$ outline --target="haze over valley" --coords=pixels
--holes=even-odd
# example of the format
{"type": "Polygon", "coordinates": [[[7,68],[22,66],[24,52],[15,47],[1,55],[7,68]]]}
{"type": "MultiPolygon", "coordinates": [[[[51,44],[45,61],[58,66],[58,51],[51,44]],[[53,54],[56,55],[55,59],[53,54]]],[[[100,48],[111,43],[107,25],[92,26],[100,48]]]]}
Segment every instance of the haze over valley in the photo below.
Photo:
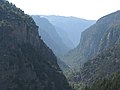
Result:
{"type": "Polygon", "coordinates": [[[33,0],[30,1],[26,0],[0,0],[0,89],[3,90],[120,90],[120,9],[119,0],[113,1],[103,0],[99,1],[93,0],[89,1],[75,0],[67,1],[69,0],[50,0],[33,0]]]}

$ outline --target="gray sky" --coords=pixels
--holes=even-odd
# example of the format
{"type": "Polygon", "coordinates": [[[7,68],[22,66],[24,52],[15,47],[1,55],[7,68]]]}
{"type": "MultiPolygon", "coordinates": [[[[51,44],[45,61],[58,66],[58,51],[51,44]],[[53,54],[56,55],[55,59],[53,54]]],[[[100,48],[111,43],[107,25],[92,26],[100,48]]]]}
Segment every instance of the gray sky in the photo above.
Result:
{"type": "Polygon", "coordinates": [[[73,16],[86,19],[92,20],[96,20],[105,15],[116,11],[119,10],[120,10],[120,0],[7,0],[13,3],[18,7],[25,11],[25,13],[32,15],[54,15],[69,16],[73,16]]]}

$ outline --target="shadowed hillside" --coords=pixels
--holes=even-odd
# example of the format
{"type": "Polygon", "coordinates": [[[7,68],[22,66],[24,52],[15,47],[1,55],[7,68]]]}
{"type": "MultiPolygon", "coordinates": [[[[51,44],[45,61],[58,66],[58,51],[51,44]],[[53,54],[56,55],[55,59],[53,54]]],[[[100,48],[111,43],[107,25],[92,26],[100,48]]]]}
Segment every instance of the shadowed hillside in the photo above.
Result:
{"type": "Polygon", "coordinates": [[[5,90],[72,90],[57,63],[57,60],[55,56],[51,50],[47,47],[38,34],[38,27],[30,16],[27,15],[22,11],[14,5],[10,4],[12,3],[4,2],[0,2],[0,89],[5,90]]]}

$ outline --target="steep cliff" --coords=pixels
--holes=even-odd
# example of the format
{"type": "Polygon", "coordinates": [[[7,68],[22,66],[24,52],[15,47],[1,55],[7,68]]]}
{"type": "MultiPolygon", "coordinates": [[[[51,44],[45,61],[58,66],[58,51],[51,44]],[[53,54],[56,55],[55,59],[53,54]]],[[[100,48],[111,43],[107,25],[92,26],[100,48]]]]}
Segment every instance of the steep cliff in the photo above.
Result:
{"type": "Polygon", "coordinates": [[[84,31],[83,31],[81,36],[80,43],[76,48],[69,52],[65,55],[64,60],[67,62],[72,61],[72,64],[74,60],[74,62],[76,67],[76,63],[78,65],[82,64],[83,65],[87,60],[92,58],[94,57],[105,49],[112,47],[115,43],[119,42],[119,33],[120,17],[120,11],[116,11],[118,12],[112,13],[101,18],[93,25],[84,31]]]}
{"type": "MultiPolygon", "coordinates": [[[[93,50],[93,49],[97,51],[93,52],[92,52],[91,56],[92,58],[93,59],[89,60],[86,62],[81,70],[81,77],[80,75],[82,83],[84,83],[90,85],[91,85],[97,81],[101,79],[110,77],[113,74],[120,71],[120,11],[117,11],[117,12],[110,14],[104,17],[99,20],[98,21],[99,24],[103,23],[104,20],[105,26],[108,26],[106,27],[108,28],[104,29],[104,33],[102,33],[104,35],[101,35],[100,41],[96,41],[99,42],[97,48],[93,48],[89,47],[93,50]]],[[[98,33],[100,34],[101,32],[101,29],[98,33]]],[[[98,38],[100,36],[99,34],[98,38]]],[[[97,37],[92,37],[95,38],[97,37]]]]}
{"type": "Polygon", "coordinates": [[[57,62],[56,58],[52,51],[48,48],[40,38],[40,36],[38,34],[38,28],[35,23],[31,17],[27,15],[22,11],[14,5],[11,4],[7,2],[0,2],[0,88],[3,90],[72,90],[63,74],[58,65],[57,62]]]}
{"type": "MultiPolygon", "coordinates": [[[[111,40],[111,42],[109,42],[109,41],[105,43],[107,44],[102,46],[104,47],[100,46],[103,44],[103,38],[105,38],[107,32],[108,33],[112,30],[111,29],[115,27],[116,29],[117,24],[119,27],[120,21],[120,11],[118,11],[116,12],[103,17],[96,22],[96,24],[91,27],[83,32],[82,35],[81,39],[80,43],[81,42],[78,47],[82,53],[85,58],[88,59],[92,57],[101,50],[102,47],[104,49],[105,47],[109,48],[111,46],[110,43],[115,40],[109,38],[109,35],[111,34],[108,34],[107,39],[111,40]]],[[[115,43],[114,41],[113,45],[115,43]]]]}

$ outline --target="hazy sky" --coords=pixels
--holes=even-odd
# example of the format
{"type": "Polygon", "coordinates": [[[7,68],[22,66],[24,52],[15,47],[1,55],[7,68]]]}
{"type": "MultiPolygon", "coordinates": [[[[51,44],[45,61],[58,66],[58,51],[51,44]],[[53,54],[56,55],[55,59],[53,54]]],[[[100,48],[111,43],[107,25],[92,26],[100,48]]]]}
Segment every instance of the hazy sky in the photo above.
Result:
{"type": "Polygon", "coordinates": [[[40,15],[56,15],[69,16],[73,16],[81,18],[93,20],[93,19],[96,20],[103,16],[112,12],[114,12],[118,10],[120,10],[120,0],[7,0],[13,3],[18,7],[25,11],[25,13],[32,15],[34,14],[35,16],[35,14],[40,15]]]}

